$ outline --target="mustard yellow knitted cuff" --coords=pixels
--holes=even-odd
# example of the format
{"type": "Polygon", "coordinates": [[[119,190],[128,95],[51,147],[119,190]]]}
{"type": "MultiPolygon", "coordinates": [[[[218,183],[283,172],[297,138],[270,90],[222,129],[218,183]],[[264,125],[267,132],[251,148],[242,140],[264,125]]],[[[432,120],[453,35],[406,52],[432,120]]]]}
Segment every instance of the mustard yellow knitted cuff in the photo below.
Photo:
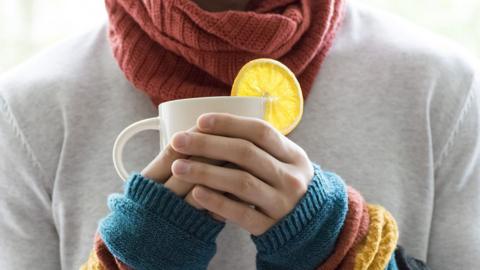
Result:
{"type": "Polygon", "coordinates": [[[105,269],[101,264],[99,259],[96,254],[95,250],[92,250],[90,253],[88,260],[80,267],[80,270],[105,270],[105,269]]]}
{"type": "Polygon", "coordinates": [[[370,223],[367,235],[357,248],[357,253],[355,259],[355,270],[384,270],[386,267],[396,247],[398,239],[398,228],[395,220],[387,210],[381,206],[377,205],[368,204],[368,209],[370,217],[370,223]]]}

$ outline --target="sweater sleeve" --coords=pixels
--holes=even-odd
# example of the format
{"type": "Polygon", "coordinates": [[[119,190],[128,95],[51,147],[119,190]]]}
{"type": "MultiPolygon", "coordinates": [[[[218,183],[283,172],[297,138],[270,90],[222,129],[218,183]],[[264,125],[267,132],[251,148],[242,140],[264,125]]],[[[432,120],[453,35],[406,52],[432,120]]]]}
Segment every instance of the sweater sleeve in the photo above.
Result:
{"type": "Polygon", "coordinates": [[[470,269],[480,269],[480,225],[480,169],[480,108],[479,104],[480,76],[477,74],[467,95],[462,97],[463,105],[457,115],[455,123],[435,165],[435,186],[434,209],[432,217],[427,263],[432,269],[451,269],[455,268],[470,269]]]}
{"type": "MultiPolygon", "coordinates": [[[[319,166],[315,165],[315,175],[306,194],[291,213],[265,233],[258,237],[252,236],[259,252],[257,256],[257,269],[316,269],[323,270],[346,269],[375,269],[400,270],[418,269],[402,264],[401,269],[397,266],[395,250],[398,238],[398,227],[392,215],[385,209],[378,205],[367,204],[359,193],[351,187],[345,187],[340,177],[332,173],[321,171],[319,166]]],[[[132,253],[138,262],[135,267],[125,255],[121,255],[102,239],[102,235],[97,231],[94,247],[87,262],[82,266],[81,270],[94,270],[98,269],[117,270],[146,269],[144,263],[150,260],[153,266],[161,266],[170,269],[204,269],[205,265],[198,261],[192,261],[189,265],[181,263],[175,266],[166,264],[160,255],[155,257],[149,251],[164,247],[164,242],[142,243],[149,250],[142,255],[135,246],[134,239],[130,241],[122,240],[126,243],[133,241],[133,245],[125,248],[126,253],[132,253]]],[[[141,188],[143,193],[150,192],[148,188],[141,188]]],[[[400,259],[405,259],[405,255],[400,254],[400,259]]],[[[176,250],[182,253],[182,248],[176,248],[176,250]]],[[[135,213],[130,208],[129,213],[135,213]]],[[[177,234],[180,240],[182,235],[177,234]]],[[[211,254],[206,257],[211,259],[211,254]]],[[[139,207],[145,208],[145,204],[139,207]]],[[[165,234],[169,232],[162,230],[165,234]]]]}
{"type": "Polygon", "coordinates": [[[207,213],[194,208],[162,185],[144,177],[139,172],[133,172],[126,183],[123,194],[111,194],[108,199],[108,205],[111,211],[108,215],[100,221],[98,231],[100,237],[113,256],[126,265],[134,269],[206,269],[209,262],[216,252],[215,240],[225,223],[216,221],[207,213]]]}
{"type": "Polygon", "coordinates": [[[41,165],[19,126],[17,119],[11,110],[9,105],[0,94],[0,222],[0,269],[29,269],[48,270],[61,269],[60,257],[59,240],[52,213],[51,188],[44,169],[41,165]]]}
{"type": "Polygon", "coordinates": [[[101,238],[98,232],[95,233],[94,246],[87,260],[80,268],[80,270],[134,270],[114,256],[112,254],[108,249],[108,248],[101,238]]]}
{"type": "Polygon", "coordinates": [[[347,189],[340,177],[332,173],[322,171],[318,164],[313,164],[314,170],[314,175],[305,195],[291,212],[261,236],[251,236],[258,250],[257,257],[257,269],[302,269],[309,270],[314,269],[322,263],[334,249],[337,238],[342,228],[347,212],[347,189]]]}
{"type": "Polygon", "coordinates": [[[354,247],[358,245],[366,236],[368,232],[370,222],[368,210],[368,206],[359,192],[350,186],[348,188],[348,208],[346,217],[341,232],[336,241],[335,249],[328,258],[317,270],[327,270],[336,269],[341,265],[343,269],[352,269],[355,263],[355,256],[354,247]]]}
{"type": "Polygon", "coordinates": [[[368,209],[370,221],[368,233],[364,239],[359,245],[355,247],[355,269],[390,269],[396,266],[394,258],[394,252],[398,239],[398,228],[395,220],[389,212],[381,206],[368,204],[368,209]]]}
{"type": "Polygon", "coordinates": [[[334,173],[322,171],[318,165],[314,164],[314,176],[305,195],[291,213],[290,213],[266,232],[258,237],[251,236],[257,247],[257,269],[303,269],[307,270],[316,269],[377,269],[397,269],[394,255],[394,251],[398,240],[398,230],[396,222],[389,212],[381,206],[366,204],[360,194],[352,188],[346,187],[342,179],[334,173]]]}

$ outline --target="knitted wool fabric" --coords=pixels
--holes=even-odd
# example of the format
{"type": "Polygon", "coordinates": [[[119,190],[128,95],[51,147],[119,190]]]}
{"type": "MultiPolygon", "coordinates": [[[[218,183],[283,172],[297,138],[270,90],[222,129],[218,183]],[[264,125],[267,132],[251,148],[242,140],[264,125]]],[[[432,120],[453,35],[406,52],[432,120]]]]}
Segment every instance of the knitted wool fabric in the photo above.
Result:
{"type": "Polygon", "coordinates": [[[80,268],[80,270],[131,270],[133,269],[122,262],[112,255],[105,244],[101,238],[99,232],[98,234],[98,230],[95,234],[94,245],[94,249],[92,250],[86,263],[83,264],[80,268]]]}
{"type": "Polygon", "coordinates": [[[95,250],[92,250],[88,258],[87,262],[83,264],[80,268],[80,270],[106,270],[100,262],[99,258],[98,258],[96,253],[95,250]]]}
{"type": "MultiPolygon", "coordinates": [[[[348,209],[347,216],[344,223],[341,233],[337,241],[334,253],[330,255],[330,256],[321,266],[316,269],[321,270],[333,270],[337,268],[345,257],[350,249],[354,248],[355,241],[358,237],[362,223],[362,218],[365,218],[365,214],[368,216],[368,212],[364,214],[364,206],[366,203],[360,193],[353,188],[348,185],[348,209]]],[[[364,230],[366,233],[367,229],[364,230]]]]}
{"type": "MultiPolygon", "coordinates": [[[[98,232],[107,249],[115,258],[134,269],[206,269],[209,262],[216,252],[216,246],[215,239],[224,226],[224,222],[218,222],[204,211],[200,211],[193,207],[161,184],[142,176],[139,172],[133,171],[125,183],[123,194],[114,193],[108,196],[108,204],[111,213],[99,221],[98,232]]],[[[123,269],[116,266],[116,261],[110,269],[123,269]]],[[[102,261],[101,255],[97,252],[97,256],[102,261]]]]}
{"type": "Polygon", "coordinates": [[[347,214],[348,206],[347,188],[341,177],[332,172],[322,170],[319,165],[314,164],[314,175],[304,196],[293,210],[260,236],[251,237],[257,249],[256,264],[256,270],[274,269],[279,270],[311,270],[322,264],[335,250],[335,245],[340,234],[347,214]]]}
{"type": "MultiPolygon", "coordinates": [[[[138,173],[133,173],[126,183],[124,195],[114,194],[109,196],[109,206],[112,212],[101,221],[95,240],[96,258],[92,256],[87,265],[94,266],[82,270],[92,270],[101,265],[107,270],[127,270],[122,261],[136,269],[205,269],[211,256],[210,244],[200,245],[199,240],[214,240],[215,235],[209,232],[217,233],[220,227],[215,226],[216,222],[203,212],[187,206],[181,197],[177,197],[162,185],[145,178],[138,173]],[[163,220],[175,225],[164,224],[163,220]]],[[[318,165],[312,164],[315,172],[306,194],[299,202],[293,211],[263,234],[252,238],[259,252],[257,256],[257,269],[314,269],[334,251],[336,242],[341,232],[347,212],[348,204],[347,189],[340,177],[332,173],[322,171],[318,165]],[[294,258],[302,258],[300,261],[294,258]]]]}
{"type": "Polygon", "coordinates": [[[379,205],[372,205],[368,205],[370,220],[370,224],[367,236],[364,240],[358,247],[358,251],[355,260],[354,270],[384,270],[388,264],[396,247],[398,239],[398,230],[397,225],[394,219],[388,211],[379,205]]]}
{"type": "Polygon", "coordinates": [[[352,248],[350,249],[339,267],[339,269],[350,270],[354,268],[355,264],[355,260],[357,252],[357,248],[356,248],[366,237],[368,233],[370,224],[370,219],[368,209],[368,204],[364,201],[363,208],[362,217],[360,226],[358,230],[358,233],[353,244],[352,243],[352,248]]]}
{"type": "Polygon", "coordinates": [[[106,270],[112,269],[127,270],[132,270],[132,268],[131,268],[112,255],[108,249],[108,248],[101,238],[99,232],[98,234],[98,230],[95,235],[94,246],[94,250],[96,254],[96,256],[98,260],[98,264],[102,266],[106,270]]]}
{"type": "Polygon", "coordinates": [[[210,12],[202,9],[191,0],[132,0],[105,0],[109,18],[109,38],[114,56],[127,78],[137,88],[147,94],[155,105],[168,100],[193,97],[229,95],[234,78],[241,67],[250,60],[262,57],[277,59],[289,67],[298,78],[306,99],[320,66],[330,48],[343,13],[343,0],[253,0],[249,2],[245,11],[234,11],[210,12]]]}

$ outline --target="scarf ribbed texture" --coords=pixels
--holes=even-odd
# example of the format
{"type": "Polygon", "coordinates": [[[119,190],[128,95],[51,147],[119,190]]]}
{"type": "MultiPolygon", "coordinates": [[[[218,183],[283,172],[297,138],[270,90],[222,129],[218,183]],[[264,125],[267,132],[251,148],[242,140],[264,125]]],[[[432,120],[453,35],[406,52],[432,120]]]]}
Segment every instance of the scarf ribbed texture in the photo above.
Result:
{"type": "Polygon", "coordinates": [[[314,80],[331,45],[342,17],[343,0],[251,0],[244,11],[234,11],[210,12],[201,8],[191,0],[105,0],[109,18],[109,40],[119,66],[127,78],[136,88],[145,92],[155,105],[168,100],[193,97],[229,95],[231,86],[236,75],[242,66],[250,60],[263,57],[277,59],[289,67],[298,78],[305,98],[307,98],[314,80]]]}

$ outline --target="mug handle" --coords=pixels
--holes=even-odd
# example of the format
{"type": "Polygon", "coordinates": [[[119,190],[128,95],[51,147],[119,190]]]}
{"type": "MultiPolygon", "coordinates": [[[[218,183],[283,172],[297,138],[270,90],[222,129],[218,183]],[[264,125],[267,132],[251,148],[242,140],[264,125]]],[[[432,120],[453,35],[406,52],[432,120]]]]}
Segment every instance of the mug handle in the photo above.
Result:
{"type": "Polygon", "coordinates": [[[125,128],[117,137],[114,143],[112,156],[113,158],[113,163],[116,171],[123,181],[126,181],[129,175],[124,166],[123,159],[123,152],[125,144],[134,136],[138,133],[142,131],[149,130],[158,130],[160,133],[160,137],[164,139],[163,132],[164,134],[163,120],[159,117],[153,117],[136,122],[125,128]]]}

